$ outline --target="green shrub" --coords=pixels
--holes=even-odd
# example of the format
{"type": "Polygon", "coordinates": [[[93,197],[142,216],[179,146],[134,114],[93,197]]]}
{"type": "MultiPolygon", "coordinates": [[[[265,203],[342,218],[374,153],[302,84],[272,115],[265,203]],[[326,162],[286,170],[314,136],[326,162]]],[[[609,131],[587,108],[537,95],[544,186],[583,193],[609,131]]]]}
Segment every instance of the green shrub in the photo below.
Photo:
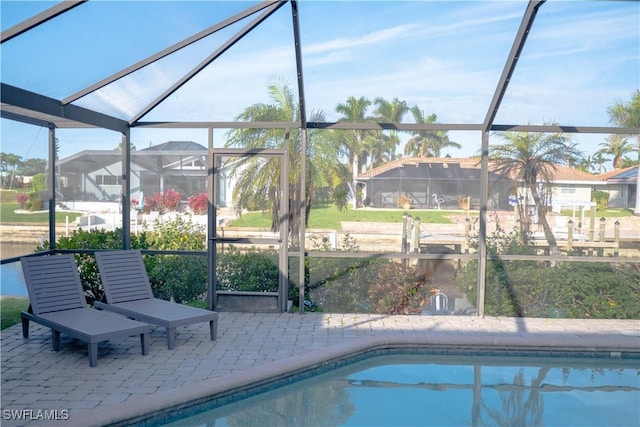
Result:
{"type": "Polygon", "coordinates": [[[46,189],[46,177],[44,173],[38,173],[32,177],[31,186],[32,191],[36,192],[42,191],[46,189]]]}
{"type": "Polygon", "coordinates": [[[32,192],[28,194],[28,200],[24,202],[24,206],[27,210],[34,211],[38,211],[43,210],[43,206],[44,206],[43,202],[40,198],[39,196],[39,192],[32,192]]]}
{"type": "MultiPolygon", "coordinates": [[[[325,238],[310,237],[313,250],[333,252],[335,257],[306,257],[305,262],[305,310],[312,311],[395,314],[413,314],[420,313],[423,300],[430,292],[432,288],[429,279],[430,274],[417,267],[382,258],[354,258],[340,257],[339,252],[359,252],[359,247],[353,236],[346,234],[339,249],[332,249],[329,240],[325,238]]],[[[291,273],[289,298],[297,305],[299,300],[297,262],[289,268],[291,273]]]]}
{"type": "MultiPolygon", "coordinates": [[[[597,318],[636,319],[640,318],[640,271],[636,264],[588,263],[578,263],[558,262],[552,268],[547,261],[518,261],[488,260],[486,266],[485,293],[485,314],[493,316],[526,317],[545,317],[558,316],[572,318],[597,318]]],[[[519,244],[517,233],[500,235],[496,233],[487,239],[488,253],[493,254],[515,254],[530,253],[531,247],[519,244]]],[[[453,281],[471,302],[477,300],[477,261],[473,260],[467,263],[453,281]]]]}
{"type": "Polygon", "coordinates": [[[157,298],[183,303],[202,301],[206,295],[208,274],[207,256],[195,255],[156,255],[152,256],[145,256],[145,265],[148,271],[153,292],[157,298]]]}
{"type": "Polygon", "coordinates": [[[166,221],[155,220],[152,227],[145,223],[144,230],[147,235],[150,248],[160,250],[195,250],[202,251],[206,250],[206,234],[204,226],[193,222],[190,216],[186,215],[180,215],[171,220],[166,221]]]}
{"type": "Polygon", "coordinates": [[[358,312],[363,313],[374,312],[368,295],[369,285],[375,282],[379,265],[388,262],[387,260],[375,259],[327,258],[308,258],[307,262],[308,276],[308,283],[305,287],[307,298],[314,307],[320,307],[323,311],[340,312],[358,312]]]}
{"type": "Polygon", "coordinates": [[[274,250],[264,251],[257,251],[254,247],[246,251],[242,251],[232,246],[227,251],[218,258],[218,264],[216,268],[216,273],[218,281],[217,290],[234,291],[277,292],[278,288],[279,269],[278,264],[278,252],[274,250]]]}
{"type": "MultiPolygon", "coordinates": [[[[172,299],[180,303],[200,300],[206,291],[207,275],[207,257],[203,255],[164,255],[160,256],[145,256],[145,265],[148,271],[152,288],[156,297],[168,300],[172,299]]],[[[172,220],[161,222],[157,219],[150,229],[145,223],[145,231],[148,241],[149,249],[164,250],[206,251],[206,236],[204,226],[193,223],[190,216],[178,216],[172,220]]]]}
{"type": "Polygon", "coordinates": [[[596,203],[596,209],[599,210],[606,210],[608,205],[609,199],[609,193],[604,191],[593,191],[591,195],[591,201],[596,203]]]}
{"type": "MultiPolygon", "coordinates": [[[[153,256],[144,255],[144,260],[154,294],[157,298],[172,299],[178,302],[187,302],[201,299],[206,290],[207,276],[207,257],[198,255],[179,255],[153,256]]],[[[145,229],[141,234],[131,234],[131,249],[180,250],[206,250],[204,226],[193,224],[189,218],[176,217],[174,220],[161,223],[157,220],[152,230],[145,229]]],[[[76,230],[68,237],[59,237],[56,247],[60,249],[105,250],[122,249],[122,228],[111,231],[93,229],[88,231],[76,230]]],[[[103,300],[104,294],[96,262],[92,254],[75,254],[87,302],[91,304],[96,300],[103,300]]],[[[50,247],[47,241],[38,250],[50,247]]]]}
{"type": "MultiPolygon", "coordinates": [[[[117,229],[112,231],[108,231],[97,229],[91,230],[74,230],[70,236],[63,236],[59,238],[56,244],[56,249],[107,250],[122,249],[122,229],[117,229]]],[[[97,265],[95,261],[95,257],[91,254],[75,254],[75,259],[78,267],[86,299],[89,304],[93,304],[95,300],[102,301],[104,298],[104,294],[97,265]]],[[[131,235],[131,247],[139,249],[148,249],[148,244],[145,233],[137,235],[131,235]]],[[[49,242],[46,241],[35,250],[42,251],[49,248],[49,242]]]]}

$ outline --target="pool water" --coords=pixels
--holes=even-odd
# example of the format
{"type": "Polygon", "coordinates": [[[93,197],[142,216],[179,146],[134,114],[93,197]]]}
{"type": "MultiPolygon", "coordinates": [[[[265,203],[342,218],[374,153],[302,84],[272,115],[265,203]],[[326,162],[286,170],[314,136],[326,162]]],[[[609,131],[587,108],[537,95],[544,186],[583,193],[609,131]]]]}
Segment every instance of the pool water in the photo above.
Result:
{"type": "Polygon", "coordinates": [[[636,426],[640,426],[640,361],[604,358],[514,357],[392,354],[374,357],[346,365],[325,373],[246,398],[239,401],[190,415],[183,411],[182,417],[164,425],[169,426],[470,426],[636,426]]]}

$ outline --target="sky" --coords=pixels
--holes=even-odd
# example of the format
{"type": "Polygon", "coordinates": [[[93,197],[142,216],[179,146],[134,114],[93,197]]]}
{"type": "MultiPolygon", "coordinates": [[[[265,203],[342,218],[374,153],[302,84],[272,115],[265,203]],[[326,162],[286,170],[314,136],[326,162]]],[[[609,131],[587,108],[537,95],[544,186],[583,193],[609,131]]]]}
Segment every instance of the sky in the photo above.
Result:
{"type": "MultiPolygon", "coordinates": [[[[438,123],[483,123],[527,4],[523,1],[303,1],[299,4],[303,71],[307,113],[321,111],[329,122],[340,119],[334,108],[351,97],[401,99],[429,114],[436,113],[438,123]]],[[[634,91],[640,89],[640,1],[548,1],[541,6],[494,123],[499,124],[533,124],[556,123],[564,125],[611,126],[606,108],[617,102],[629,102],[634,91]]],[[[1,80],[60,100],[255,3],[251,2],[92,1],[0,46],[1,80]]],[[[269,82],[283,80],[297,93],[291,10],[288,3],[141,119],[145,121],[183,120],[200,121],[231,121],[249,105],[272,102],[266,89],[269,82]]],[[[204,60],[250,21],[245,20],[85,97],[74,102],[128,120],[135,117],[167,88],[204,60]]],[[[27,158],[46,158],[48,130],[1,119],[0,150],[27,158]]],[[[120,144],[120,135],[107,130],[56,130],[62,158],[84,149],[113,149],[120,144]]],[[[207,130],[133,129],[132,142],[139,149],[171,140],[193,140],[206,146],[207,130]]],[[[2,31],[54,3],[3,0],[0,4],[2,31]]],[[[476,132],[450,132],[449,139],[463,144],[463,148],[444,151],[454,158],[477,155],[481,136],[476,132]]],[[[608,135],[582,135],[574,137],[585,154],[592,154],[608,135]]],[[[214,130],[214,146],[224,146],[226,130],[214,130]]],[[[403,121],[414,121],[409,113],[403,121]]]]}

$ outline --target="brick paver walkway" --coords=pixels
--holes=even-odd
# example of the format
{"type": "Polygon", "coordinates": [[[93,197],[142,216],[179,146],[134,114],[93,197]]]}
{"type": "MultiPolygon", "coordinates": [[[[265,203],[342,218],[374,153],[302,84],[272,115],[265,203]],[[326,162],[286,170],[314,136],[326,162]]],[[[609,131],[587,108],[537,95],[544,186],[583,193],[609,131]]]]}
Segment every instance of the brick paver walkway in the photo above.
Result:
{"type": "Polygon", "coordinates": [[[218,339],[210,342],[207,323],[178,329],[176,349],[168,350],[162,328],[153,328],[149,355],[142,357],[137,336],[100,344],[97,368],[90,368],[85,344],[63,337],[61,352],[52,352],[49,330],[32,323],[30,337],[23,340],[19,324],[1,332],[2,426],[70,425],[87,426],[114,422],[183,401],[238,387],[282,373],[373,346],[419,344],[459,348],[544,349],[561,349],[610,352],[615,357],[621,352],[633,352],[640,358],[640,321],[489,318],[447,316],[398,316],[339,314],[316,314],[220,313],[218,339]],[[19,421],[14,419],[18,414],[32,418],[45,415],[42,410],[66,419],[57,422],[19,421]]]}

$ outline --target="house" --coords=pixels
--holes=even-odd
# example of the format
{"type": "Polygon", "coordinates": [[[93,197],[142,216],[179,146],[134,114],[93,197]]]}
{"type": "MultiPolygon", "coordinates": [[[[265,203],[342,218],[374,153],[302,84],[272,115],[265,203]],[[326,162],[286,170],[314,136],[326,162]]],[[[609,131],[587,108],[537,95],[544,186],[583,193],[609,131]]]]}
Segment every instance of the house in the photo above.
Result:
{"type": "MultiPolygon", "coordinates": [[[[207,192],[207,159],[208,151],[206,147],[191,141],[169,141],[158,145],[131,152],[131,181],[130,186],[131,198],[139,200],[146,196],[172,189],[176,190],[185,201],[191,195],[207,192]]],[[[118,204],[120,200],[122,180],[122,153],[118,150],[85,150],[57,161],[58,186],[62,200],[69,208],[83,210],[100,210],[95,208],[83,208],[91,205],[108,204],[118,204]]]]}
{"type": "MultiPolygon", "coordinates": [[[[464,207],[470,202],[472,210],[480,207],[480,181],[481,167],[477,158],[402,157],[359,175],[356,182],[364,186],[364,193],[365,206],[380,208],[395,208],[402,207],[398,202],[400,197],[409,197],[411,208],[431,208],[456,209],[464,207]]],[[[495,208],[507,208],[512,182],[490,172],[490,201],[495,208]]]]}
{"type": "Polygon", "coordinates": [[[550,205],[554,212],[559,213],[564,209],[573,210],[587,210],[596,205],[592,201],[592,192],[598,190],[603,190],[605,183],[598,176],[563,165],[555,165],[552,175],[552,180],[550,184],[546,186],[545,191],[548,196],[547,205],[550,205]]]}
{"type": "Polygon", "coordinates": [[[637,195],[637,182],[638,166],[634,166],[623,169],[617,169],[598,175],[599,179],[605,182],[604,186],[601,190],[609,193],[608,207],[634,209],[637,195]]]}
{"type": "MultiPolygon", "coordinates": [[[[400,196],[408,197],[412,208],[437,208],[455,209],[466,208],[465,200],[470,201],[470,209],[478,209],[480,205],[480,163],[478,158],[453,158],[407,157],[395,160],[361,174],[356,181],[364,186],[365,198],[365,205],[380,208],[399,208],[398,200],[400,196]]],[[[591,191],[598,189],[606,190],[608,184],[600,177],[565,166],[556,165],[551,185],[544,186],[540,185],[540,194],[544,196],[546,204],[558,213],[561,209],[584,208],[591,205],[591,191]]],[[[489,168],[489,200],[488,204],[490,209],[508,209],[518,198],[527,200],[528,190],[520,188],[515,192],[513,180],[496,172],[490,163],[489,168]]]]}

